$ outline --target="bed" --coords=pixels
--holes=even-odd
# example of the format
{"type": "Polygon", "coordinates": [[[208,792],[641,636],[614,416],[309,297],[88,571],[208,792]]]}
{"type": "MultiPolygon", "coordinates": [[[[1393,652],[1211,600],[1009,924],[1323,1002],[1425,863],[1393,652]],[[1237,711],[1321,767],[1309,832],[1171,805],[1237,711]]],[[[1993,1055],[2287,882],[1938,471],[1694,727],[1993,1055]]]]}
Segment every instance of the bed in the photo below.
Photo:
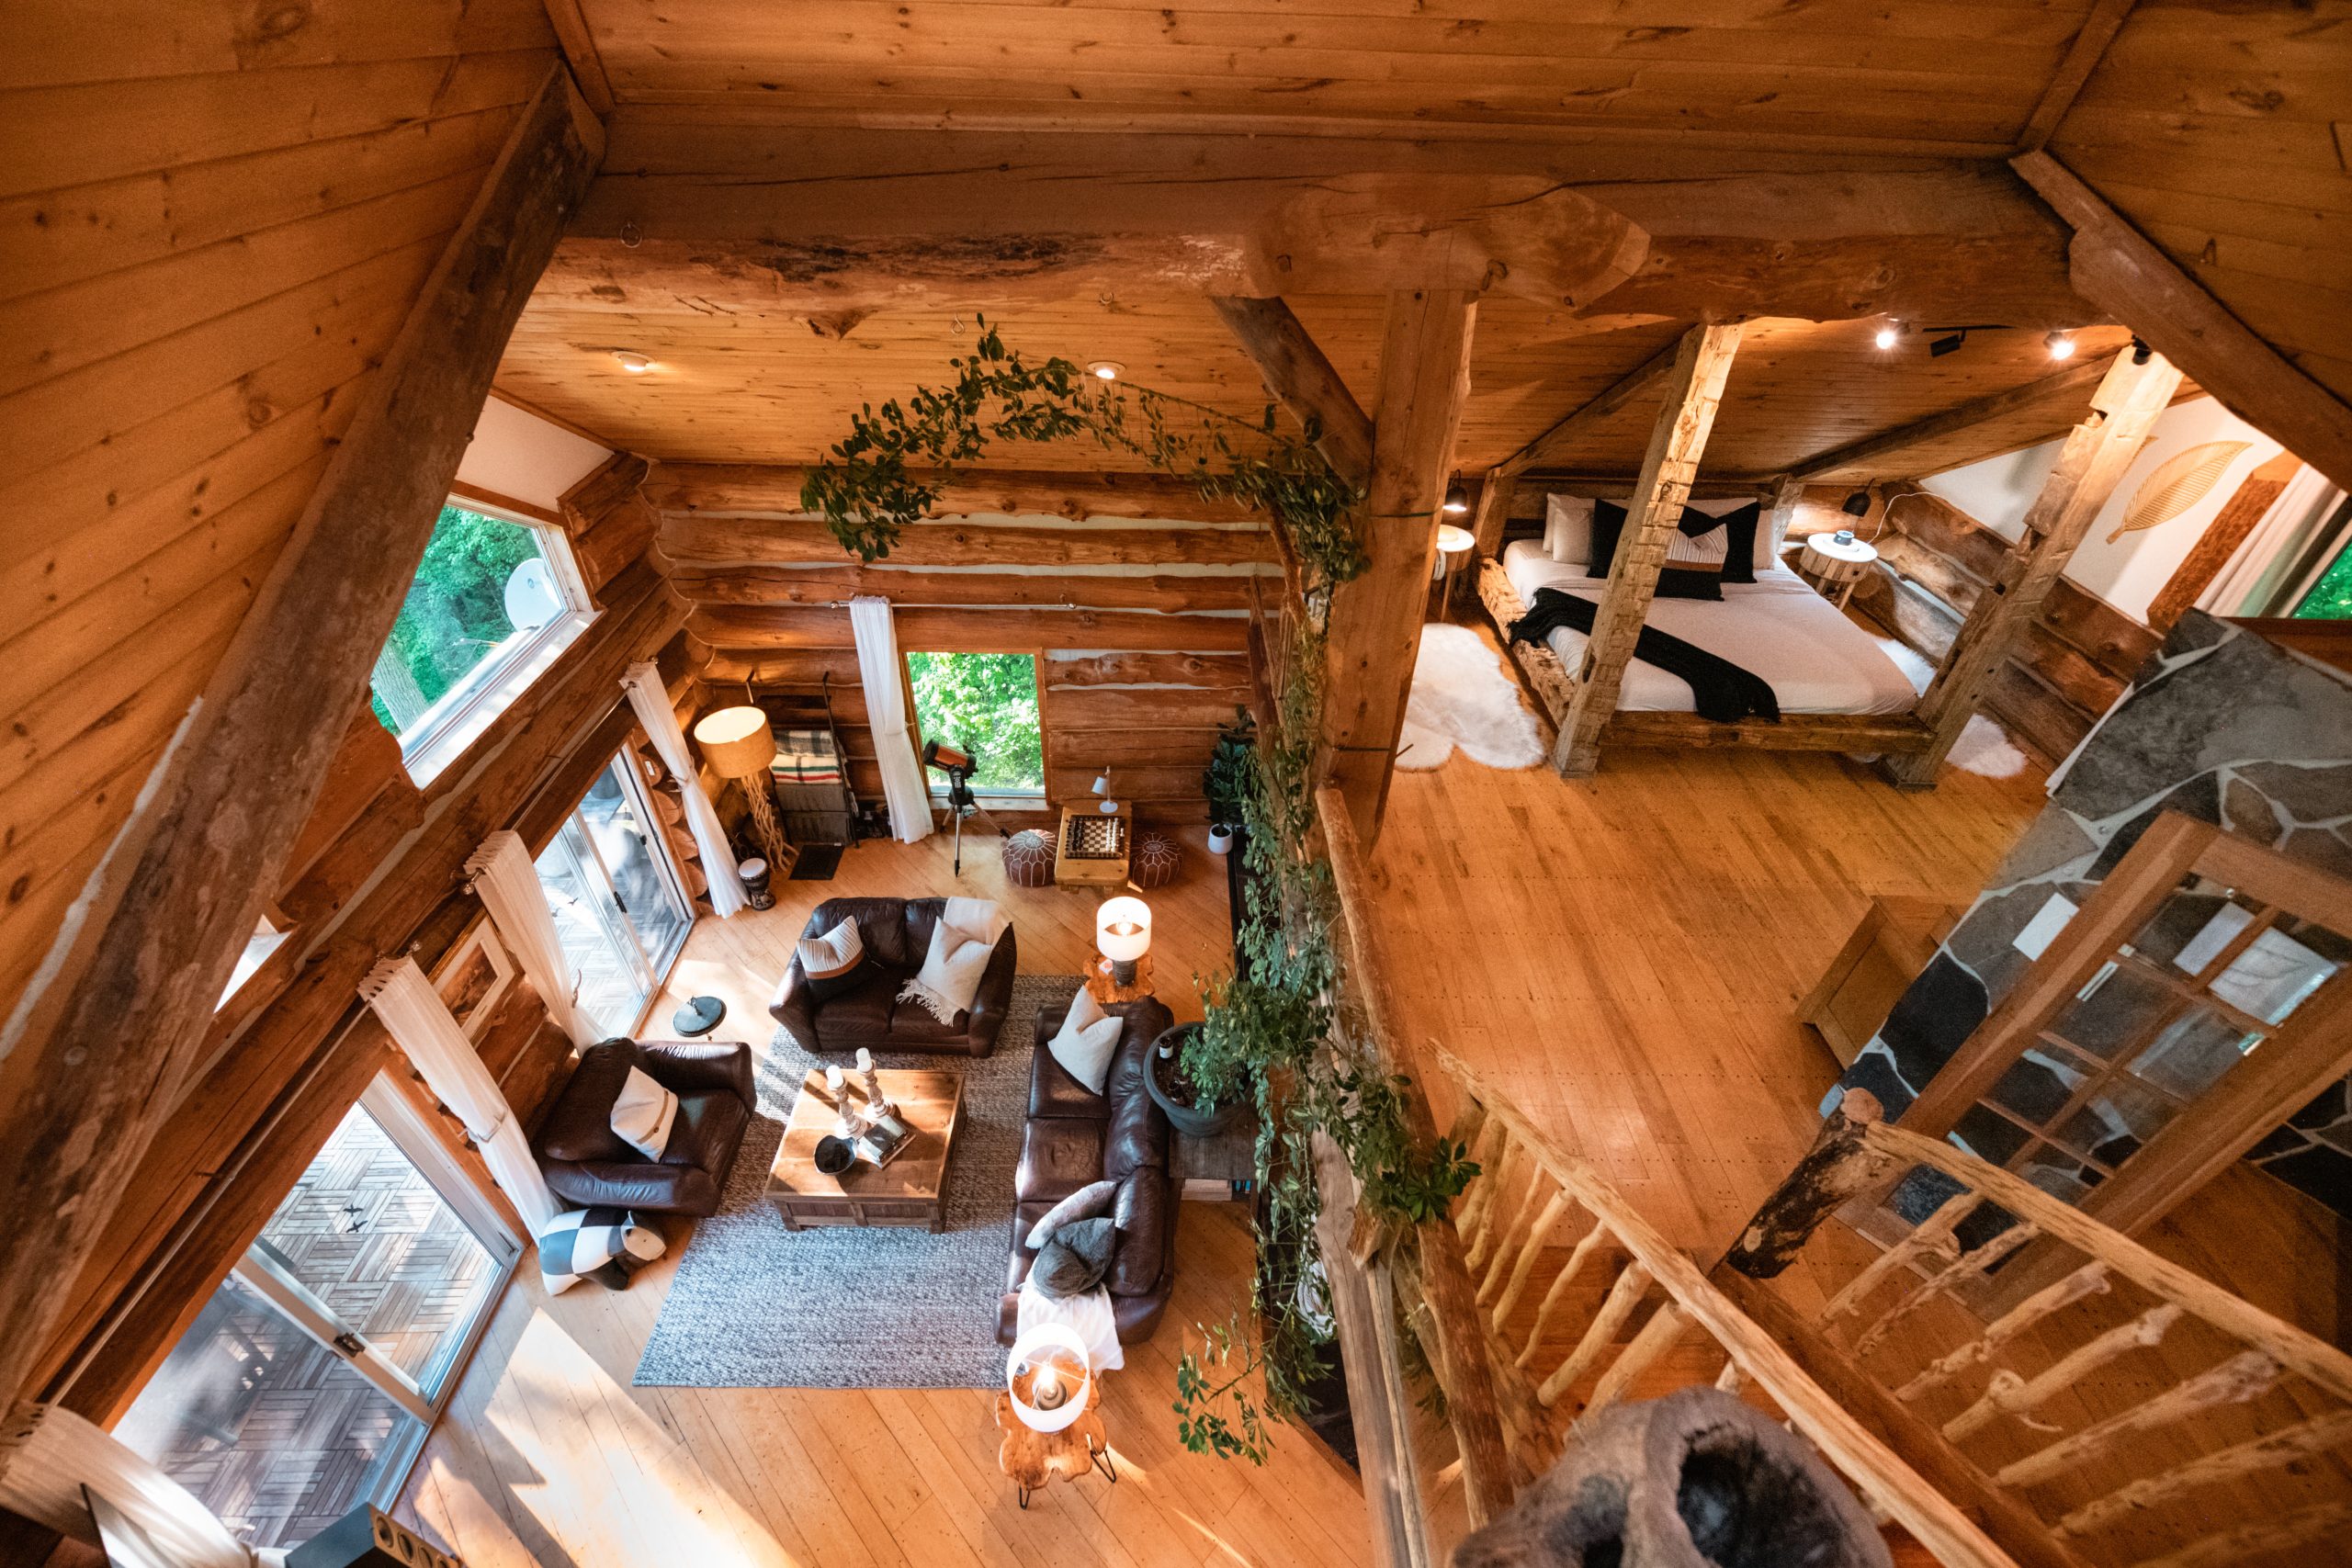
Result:
{"type": "MultiPolygon", "coordinates": [[[[1661,598],[1652,601],[1645,624],[1723,657],[1755,673],[1772,686],[1783,714],[1886,716],[1910,713],[1917,698],[1910,680],[1871,637],[1783,564],[1758,568],[1756,582],[1724,584],[1722,602],[1661,598]]],[[[1507,546],[1500,565],[1521,606],[1531,605],[1539,588],[1554,588],[1599,603],[1606,582],[1588,576],[1583,563],[1555,561],[1537,539],[1521,539],[1507,546]]],[[[1623,670],[1618,711],[1690,713],[1695,709],[1691,691],[1684,680],[1634,658],[1623,670]]],[[[1587,638],[1565,626],[1550,633],[1548,643],[1570,673],[1579,668],[1587,638]]]]}

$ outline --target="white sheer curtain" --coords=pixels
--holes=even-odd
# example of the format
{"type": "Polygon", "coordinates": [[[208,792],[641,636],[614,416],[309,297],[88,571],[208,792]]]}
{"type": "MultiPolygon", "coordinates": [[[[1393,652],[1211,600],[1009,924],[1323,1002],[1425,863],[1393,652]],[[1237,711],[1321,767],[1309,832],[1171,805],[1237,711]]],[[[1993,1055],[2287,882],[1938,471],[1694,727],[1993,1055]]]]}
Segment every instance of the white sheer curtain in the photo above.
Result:
{"type": "Polygon", "coordinates": [[[736,862],[723,828],[707,795],[655,665],[648,660],[630,665],[621,680],[630,705],[658,755],[679,783],[685,818],[699,852],[709,885],[708,892],[716,913],[724,919],[748,907],[736,862]]]}
{"type": "Polygon", "coordinates": [[[895,838],[910,843],[929,836],[933,829],[930,798],[922,769],[909,735],[909,719],[904,702],[904,682],[889,601],[877,596],[853,597],[849,605],[865,701],[875,742],[895,838]]]}
{"type": "Polygon", "coordinates": [[[564,1210],[547,1186],[537,1161],[499,1087],[448,1009],[413,958],[379,962],[358,989],[436,1097],[458,1116],[481,1151],[492,1173],[535,1236],[564,1210]]]}
{"type": "Polygon", "coordinates": [[[105,1498],[147,1538],[162,1560],[181,1568],[251,1568],[257,1559],[191,1492],[109,1433],[59,1404],[24,1406],[11,1435],[11,1457],[0,1474],[0,1506],[62,1534],[94,1542],[96,1535],[83,1487],[105,1498]]]}
{"type": "Polygon", "coordinates": [[[562,947],[546,893],[534,863],[518,834],[504,829],[490,835],[465,865],[473,890],[481,900],[498,931],[538,992],[549,1014],[578,1047],[585,1048],[605,1036],[576,1003],[577,979],[573,964],[562,947]]]}

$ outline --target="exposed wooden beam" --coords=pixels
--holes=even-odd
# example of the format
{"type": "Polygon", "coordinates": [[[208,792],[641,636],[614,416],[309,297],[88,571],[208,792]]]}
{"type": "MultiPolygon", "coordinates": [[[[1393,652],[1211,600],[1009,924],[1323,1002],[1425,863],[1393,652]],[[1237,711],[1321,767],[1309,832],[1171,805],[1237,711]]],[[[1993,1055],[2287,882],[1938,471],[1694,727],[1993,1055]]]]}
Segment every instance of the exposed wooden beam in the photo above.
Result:
{"type": "Polygon", "coordinates": [[[1595,769],[1600,732],[1614,716],[1624,666],[1630,660],[1708,435],[1742,334],[1739,323],[1695,326],[1681,339],[1662,386],[1664,400],[1655,425],[1566,713],[1561,722],[1551,760],[1555,769],[1570,776],[1588,775],[1595,769]]]}
{"type": "Polygon", "coordinates": [[[2048,142],[2097,68],[2135,4],[2135,0],[2096,0],[2020,133],[2018,152],[2037,152],[2048,142]]]}
{"type": "MultiPolygon", "coordinates": [[[[1236,565],[1272,561],[1276,556],[1271,535],[1263,529],[1227,527],[1172,528],[1142,526],[1027,527],[951,518],[909,526],[886,558],[891,567],[1236,565]]],[[[824,524],[790,519],[665,515],[658,537],[660,551],[676,567],[706,570],[743,565],[796,563],[845,565],[854,560],[824,524]]]]}
{"type": "Polygon", "coordinates": [[[882,596],[901,606],[944,605],[1157,610],[1165,613],[1248,610],[1251,602],[1250,576],[1234,573],[1184,575],[1121,573],[953,571],[852,565],[832,566],[740,566],[712,570],[673,570],[671,584],[690,601],[702,605],[841,605],[856,594],[882,596]]]}
{"type": "Polygon", "coordinates": [[[582,96],[599,116],[611,117],[616,106],[609,80],[579,0],[542,0],[543,6],[582,96]]]}
{"type": "Polygon", "coordinates": [[[2220,574],[2302,466],[2292,452],[2282,451],[2250,472],[2211,522],[2170,579],[2149,604],[2144,617],[2146,626],[2161,639],[2220,574]]]}
{"type": "Polygon", "coordinates": [[[1883,763],[1889,777],[1907,788],[1931,788],[1945,757],[1989,686],[2041,611],[2060,574],[2177,390],[2181,373],[2160,355],[2150,355],[2143,364],[2130,352],[2115,357],[2092,399],[2091,412],[2067,437],[2055,465],[2024,516],[2023,534],[1988,592],[1979,595],[1942,667],[1917,709],[1935,735],[1927,750],[1883,763]]]}
{"type": "Polygon", "coordinates": [[[1469,380],[1469,359],[1476,310],[1476,297],[1460,291],[1416,290],[1391,294],[1384,335],[1373,466],[1365,505],[1366,570],[1333,592],[1328,639],[1325,736],[1330,749],[1329,780],[1345,796],[1359,835],[1368,845],[1377,840],[1430,591],[1439,517],[1469,380]]]}
{"type": "Polygon", "coordinates": [[[1340,476],[1360,486],[1367,481],[1373,467],[1373,423],[1283,299],[1216,295],[1209,300],[1261,373],[1271,394],[1303,424],[1317,431],[1317,448],[1340,476]]]}
{"type": "Polygon", "coordinates": [[[1884,470],[1886,458],[2023,409],[2075,397],[2105,378],[2113,359],[2075,363],[2052,375],[2023,385],[1972,400],[1941,412],[1811,457],[1791,468],[1785,478],[1804,482],[1850,468],[1869,478],[1884,470]]]}
{"type": "MultiPolygon", "coordinates": [[[[1206,499],[1191,481],[1159,473],[1084,472],[967,468],[944,476],[935,470],[911,469],[910,479],[938,490],[932,516],[1057,516],[1075,521],[1099,517],[1218,522],[1264,522],[1253,506],[1229,498],[1206,499]]],[[[657,464],[641,481],[640,491],[650,504],[666,513],[808,518],[800,495],[810,470],[803,466],[677,462],[657,464]]]]}
{"type": "MultiPolygon", "coordinates": [[[[1112,649],[1213,653],[1244,650],[1250,621],[1239,615],[1177,615],[1080,609],[1007,609],[978,615],[957,608],[913,607],[896,614],[897,637],[901,647],[975,652],[1032,652],[1043,649],[1112,649]]],[[[854,647],[847,609],[750,606],[696,608],[688,620],[687,630],[715,649],[738,651],[854,647]]]]}
{"type": "Polygon", "coordinates": [[[2076,231],[2069,248],[2070,276],[2076,291],[2129,325],[2205,390],[2343,487],[2352,488],[2352,406],[2322,387],[2238,319],[2048,152],[2035,151],[2012,159],[2012,166],[2076,231]]]}
{"type": "Polygon", "coordinates": [[[187,1073],[235,959],[321,787],[326,767],[407,592],[513,325],[602,154],[598,127],[557,66],[526,108],[408,316],[256,601],[13,1015],[0,1032],[0,1182],[16,1206],[15,1223],[0,1231],[0,1404],[17,1394],[104,1224],[187,1073]]]}
{"type": "Polygon", "coordinates": [[[1595,397],[1558,421],[1498,466],[1495,471],[1513,478],[1539,466],[1566,447],[1576,436],[1590,430],[1628,404],[1659,389],[1673,368],[1684,339],[1677,339],[1595,397]]]}

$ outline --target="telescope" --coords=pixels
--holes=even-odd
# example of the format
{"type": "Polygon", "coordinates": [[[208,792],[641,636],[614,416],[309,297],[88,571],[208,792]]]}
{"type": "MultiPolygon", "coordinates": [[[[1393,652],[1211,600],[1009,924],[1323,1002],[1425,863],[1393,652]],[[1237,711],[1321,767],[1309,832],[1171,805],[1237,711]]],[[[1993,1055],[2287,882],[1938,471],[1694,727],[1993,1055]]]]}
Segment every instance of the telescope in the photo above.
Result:
{"type": "Polygon", "coordinates": [[[921,750],[921,760],[924,766],[945,773],[948,780],[948,801],[954,826],[954,874],[960,876],[962,828],[966,818],[976,814],[981,817],[1005,839],[1011,835],[976,799],[968,783],[974,765],[970,754],[952,744],[936,739],[927,739],[921,750]]]}

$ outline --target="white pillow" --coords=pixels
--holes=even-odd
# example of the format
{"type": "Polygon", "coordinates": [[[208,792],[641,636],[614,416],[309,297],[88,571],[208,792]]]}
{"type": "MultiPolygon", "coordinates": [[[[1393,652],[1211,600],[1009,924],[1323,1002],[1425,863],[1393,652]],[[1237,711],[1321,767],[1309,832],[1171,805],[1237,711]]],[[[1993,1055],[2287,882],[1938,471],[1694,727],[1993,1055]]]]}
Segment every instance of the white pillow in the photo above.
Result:
{"type": "Polygon", "coordinates": [[[1080,988],[1059,1030],[1046,1046],[1054,1060],[1093,1094],[1103,1094],[1109,1066],[1122,1037],[1122,1020],[1107,1014],[1088,990],[1080,988]]]}
{"type": "Polygon", "coordinates": [[[665,1148],[679,1105],[678,1097],[632,1065],[610,1116],[612,1131],[650,1160],[659,1161],[665,1148]]]}
{"type": "Polygon", "coordinates": [[[806,976],[812,980],[843,979],[858,967],[864,957],[861,933],[854,918],[844,918],[835,928],[819,936],[800,938],[796,950],[806,976]]]}
{"type": "Polygon", "coordinates": [[[920,1004],[944,1024],[953,1025],[957,1015],[968,1011],[992,953],[995,942],[972,936],[942,919],[935,924],[926,958],[919,973],[905,983],[898,999],[920,1004]]]}
{"type": "Polygon", "coordinates": [[[1712,517],[1724,517],[1753,502],[1759,505],[1758,523],[1754,540],[1753,565],[1758,570],[1779,564],[1779,540],[1772,534],[1773,507],[1755,502],[1754,498],[1691,500],[1686,502],[1688,508],[1712,517]]]}
{"type": "Polygon", "coordinates": [[[1592,498],[1554,493],[1546,495],[1545,549],[1554,561],[1567,564],[1588,563],[1590,555],[1593,506],[1592,498]]]}

